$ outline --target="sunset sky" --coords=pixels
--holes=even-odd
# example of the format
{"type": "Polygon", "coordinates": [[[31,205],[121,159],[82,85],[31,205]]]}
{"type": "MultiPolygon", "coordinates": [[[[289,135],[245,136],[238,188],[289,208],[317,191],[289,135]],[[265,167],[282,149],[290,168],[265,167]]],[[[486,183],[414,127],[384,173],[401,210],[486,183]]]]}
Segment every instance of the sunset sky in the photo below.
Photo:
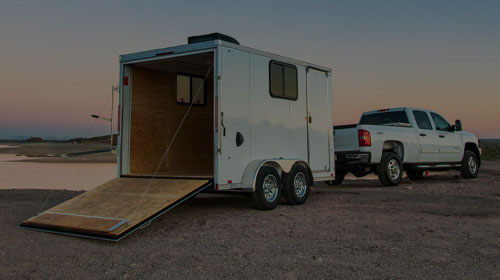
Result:
{"type": "Polygon", "coordinates": [[[268,1],[118,1],[3,1],[0,10],[0,138],[20,135],[69,137],[102,135],[109,132],[108,122],[101,121],[87,134],[94,121],[89,115],[99,113],[104,106],[104,115],[109,115],[111,86],[118,83],[118,55],[127,53],[187,43],[187,36],[216,32],[228,34],[239,40],[240,44],[334,68],[334,124],[344,124],[357,122],[361,113],[372,109],[403,106],[428,108],[442,113],[450,122],[460,117],[464,129],[475,133],[481,138],[500,138],[500,1],[292,1],[274,2],[268,1]]]}

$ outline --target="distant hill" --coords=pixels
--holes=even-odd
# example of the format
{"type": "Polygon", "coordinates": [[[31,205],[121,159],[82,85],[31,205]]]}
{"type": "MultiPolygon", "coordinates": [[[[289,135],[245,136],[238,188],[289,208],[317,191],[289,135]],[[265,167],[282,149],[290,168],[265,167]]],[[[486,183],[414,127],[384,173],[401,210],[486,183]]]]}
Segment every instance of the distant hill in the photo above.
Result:
{"type": "MultiPolygon", "coordinates": [[[[81,142],[85,140],[87,142],[110,142],[110,138],[109,134],[104,136],[99,136],[87,138],[80,137],[78,138],[60,137],[50,136],[46,137],[26,136],[18,136],[8,137],[5,139],[0,139],[0,141],[7,142],[11,141],[14,142],[81,142]]],[[[118,134],[115,134],[113,139],[116,144],[117,142],[118,134]]]]}
{"type": "Polygon", "coordinates": [[[500,139],[479,139],[479,142],[482,143],[500,143],[500,139]]]}

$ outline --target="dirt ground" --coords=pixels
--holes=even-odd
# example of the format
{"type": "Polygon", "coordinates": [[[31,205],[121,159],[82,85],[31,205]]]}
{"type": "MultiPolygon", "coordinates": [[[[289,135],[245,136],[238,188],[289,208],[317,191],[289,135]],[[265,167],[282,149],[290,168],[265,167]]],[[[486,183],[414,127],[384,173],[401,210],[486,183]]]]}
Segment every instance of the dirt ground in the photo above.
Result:
{"type": "MultiPolygon", "coordinates": [[[[288,207],[284,202],[272,211],[259,211],[253,208],[250,198],[243,196],[201,194],[162,216],[149,225],[117,243],[71,237],[25,230],[16,227],[23,219],[35,215],[51,190],[0,190],[0,278],[10,279],[15,278],[124,278],[235,278],[252,279],[281,278],[285,279],[314,278],[401,279],[500,279],[500,162],[484,162],[478,179],[470,180],[461,179],[458,172],[435,173],[415,183],[405,178],[400,186],[388,188],[380,186],[376,180],[347,180],[342,186],[332,187],[318,182],[305,205],[288,207]]],[[[55,190],[47,204],[47,208],[71,198],[81,192],[55,190]]]]}

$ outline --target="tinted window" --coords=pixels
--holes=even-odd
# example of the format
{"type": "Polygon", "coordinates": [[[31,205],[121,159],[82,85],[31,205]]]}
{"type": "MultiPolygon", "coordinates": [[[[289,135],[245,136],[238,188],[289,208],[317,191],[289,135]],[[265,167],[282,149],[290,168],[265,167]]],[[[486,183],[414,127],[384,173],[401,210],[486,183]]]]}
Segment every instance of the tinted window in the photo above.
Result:
{"type": "Polygon", "coordinates": [[[177,74],[177,95],[176,100],[178,104],[182,104],[191,105],[189,104],[198,105],[206,105],[206,100],[204,83],[202,78],[183,74],[177,74]]]}
{"type": "Polygon", "coordinates": [[[278,96],[282,97],[283,95],[283,66],[275,63],[271,63],[270,68],[270,79],[271,95],[276,96],[278,96]]]}
{"type": "Polygon", "coordinates": [[[296,68],[288,67],[284,67],[284,96],[293,99],[297,99],[297,91],[298,93],[297,86],[297,70],[296,68]]]}
{"type": "Polygon", "coordinates": [[[410,127],[410,125],[405,111],[394,111],[392,112],[383,112],[363,115],[360,121],[360,124],[369,125],[388,125],[399,126],[410,127]]]}
{"type": "Polygon", "coordinates": [[[193,104],[200,105],[204,105],[205,103],[205,96],[203,83],[203,79],[195,77],[191,77],[191,93],[193,101],[193,104]]]}
{"type": "Polygon", "coordinates": [[[413,111],[413,114],[415,118],[417,125],[420,129],[432,130],[432,125],[427,113],[423,111],[413,111]]]}
{"type": "Polygon", "coordinates": [[[273,60],[270,64],[270,90],[271,96],[276,97],[283,98],[292,99],[296,100],[298,96],[297,75],[297,70],[295,66],[277,62],[273,60]]]}
{"type": "Polygon", "coordinates": [[[436,129],[436,130],[440,130],[445,131],[449,130],[450,125],[449,124],[444,118],[439,115],[435,113],[431,113],[432,118],[434,122],[436,129]]]}
{"type": "Polygon", "coordinates": [[[177,75],[177,103],[184,104],[190,104],[191,100],[190,93],[190,77],[188,76],[181,75],[177,75]]]}

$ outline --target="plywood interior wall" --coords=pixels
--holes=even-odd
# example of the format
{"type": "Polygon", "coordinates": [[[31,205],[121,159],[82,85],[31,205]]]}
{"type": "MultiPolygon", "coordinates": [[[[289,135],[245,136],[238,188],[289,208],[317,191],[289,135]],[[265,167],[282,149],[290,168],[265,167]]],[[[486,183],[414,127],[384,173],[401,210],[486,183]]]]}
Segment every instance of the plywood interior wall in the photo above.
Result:
{"type": "MultiPolygon", "coordinates": [[[[176,72],[163,71],[135,66],[132,71],[131,133],[130,138],[130,175],[153,175],[189,106],[176,104],[176,78],[177,72],[186,73],[186,69],[180,69],[176,72]]],[[[190,111],[169,151],[159,169],[158,175],[199,176],[213,176],[213,74],[209,74],[207,79],[205,88],[207,101],[205,107],[193,106],[190,111]]]]}

